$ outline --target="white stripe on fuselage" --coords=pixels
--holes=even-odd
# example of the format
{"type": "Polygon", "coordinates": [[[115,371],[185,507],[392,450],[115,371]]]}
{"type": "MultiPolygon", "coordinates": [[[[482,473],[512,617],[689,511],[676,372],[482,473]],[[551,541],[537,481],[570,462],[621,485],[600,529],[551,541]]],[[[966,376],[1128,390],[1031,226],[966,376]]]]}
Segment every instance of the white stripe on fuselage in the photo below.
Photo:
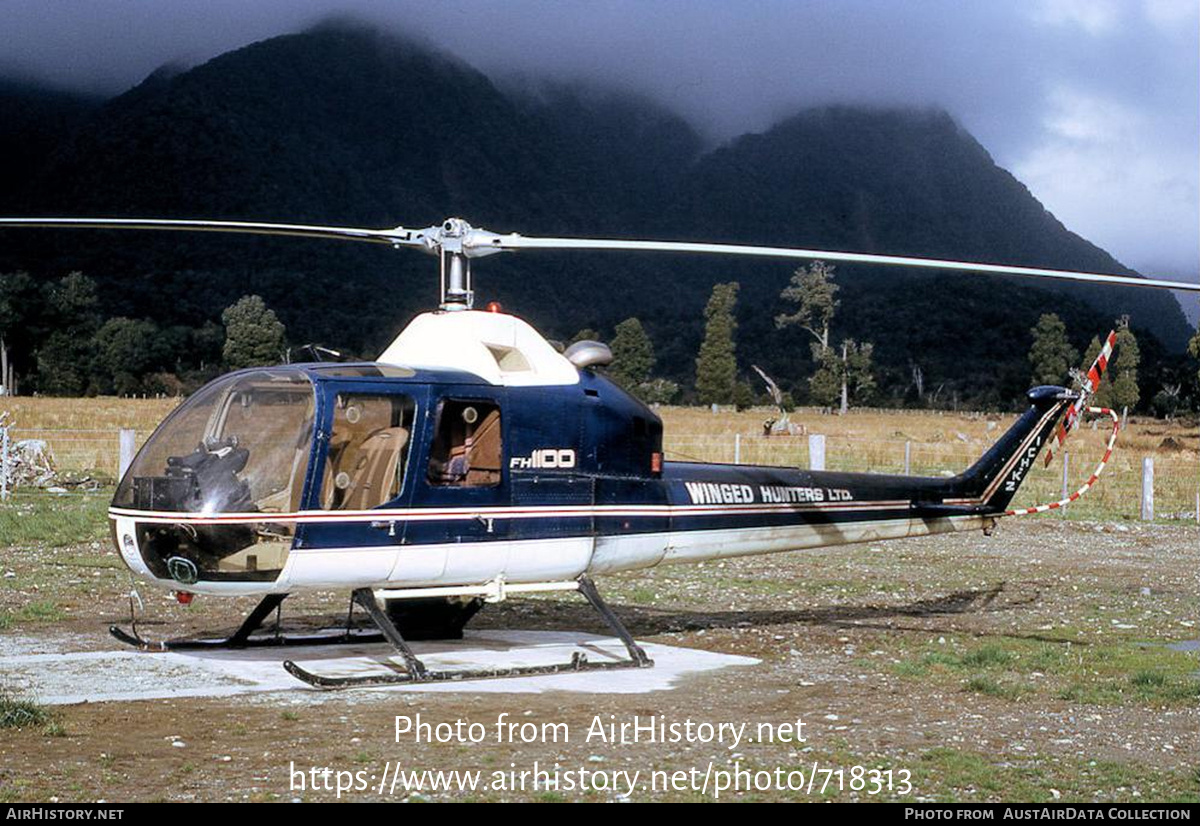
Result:
{"type": "Polygon", "coordinates": [[[111,507],[108,515],[157,524],[182,523],[207,525],[261,523],[311,523],[470,520],[478,518],[514,519],[612,517],[626,516],[633,517],[713,516],[747,514],[770,514],[817,511],[855,511],[888,510],[908,507],[911,500],[893,500],[737,505],[656,505],[505,506],[473,508],[412,508],[347,511],[312,510],[277,514],[257,512],[209,514],[137,510],[111,507]]]}

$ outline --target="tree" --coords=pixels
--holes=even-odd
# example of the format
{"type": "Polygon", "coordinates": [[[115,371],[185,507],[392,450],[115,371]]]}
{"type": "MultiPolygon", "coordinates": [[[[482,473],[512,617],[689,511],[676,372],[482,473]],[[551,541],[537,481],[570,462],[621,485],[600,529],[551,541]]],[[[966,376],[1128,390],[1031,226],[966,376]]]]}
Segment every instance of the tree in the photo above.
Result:
{"type": "Polygon", "coordinates": [[[1140,350],[1136,337],[1125,323],[1118,331],[1115,349],[1115,363],[1109,368],[1112,372],[1111,399],[1111,407],[1122,411],[1135,408],[1140,400],[1140,393],[1138,383],[1138,368],[1140,361],[1140,350]]]}
{"type": "MultiPolygon", "coordinates": [[[[1113,356],[1093,398],[1093,403],[1098,406],[1110,408],[1117,411],[1135,407],[1140,399],[1137,374],[1140,361],[1140,350],[1136,337],[1123,320],[1118,330],[1113,356]]],[[[1094,337],[1088,347],[1082,366],[1083,371],[1089,369],[1100,352],[1102,346],[1099,338],[1094,337]]]]}
{"type": "Polygon", "coordinates": [[[107,387],[101,388],[122,395],[144,392],[143,378],[160,364],[163,351],[157,325],[148,320],[135,320],[123,317],[118,317],[109,320],[100,328],[95,337],[97,363],[106,380],[107,387]]]}
{"type": "MultiPolygon", "coordinates": [[[[1200,360],[1200,328],[1199,326],[1196,333],[1189,342],[1188,351],[1192,357],[1200,360]]],[[[1198,371],[1197,378],[1200,379],[1200,371],[1198,371]]]]}
{"type": "Polygon", "coordinates": [[[85,394],[92,386],[93,375],[96,369],[94,362],[95,336],[79,335],[69,331],[55,331],[39,348],[37,354],[38,388],[41,393],[59,396],[79,396],[85,394]]]}
{"type": "Polygon", "coordinates": [[[754,406],[756,400],[753,389],[749,383],[745,381],[736,381],[733,396],[733,402],[737,411],[741,411],[746,410],[754,406]]]}
{"type": "Polygon", "coordinates": [[[776,317],[777,329],[798,324],[814,338],[810,345],[816,370],[809,380],[811,396],[816,403],[827,410],[838,402],[841,415],[848,411],[851,396],[858,400],[867,396],[876,386],[872,371],[873,344],[866,342],[859,344],[851,339],[844,339],[838,353],[830,344],[831,325],[840,302],[835,298],[839,286],[832,281],[834,268],[821,261],[814,261],[806,268],[797,269],[781,295],[783,301],[799,304],[798,309],[790,315],[782,314],[776,317]]]}
{"type": "Polygon", "coordinates": [[[1066,326],[1056,313],[1041,314],[1036,326],[1030,331],[1033,336],[1033,343],[1028,355],[1032,368],[1032,381],[1034,385],[1060,385],[1067,379],[1070,368],[1078,361],[1078,353],[1071,345],[1067,337],[1066,326]]]}
{"type": "Polygon", "coordinates": [[[279,363],[286,348],[285,328],[259,295],[249,295],[242,298],[222,312],[222,320],[226,329],[226,336],[223,352],[226,363],[232,369],[279,363]]]}
{"type": "Polygon", "coordinates": [[[875,388],[876,384],[873,374],[873,344],[869,342],[857,343],[852,339],[843,340],[842,355],[842,414],[848,411],[848,392],[853,395],[855,402],[861,403],[869,399],[875,388]]]}
{"type": "Polygon", "coordinates": [[[616,326],[611,348],[614,358],[609,374],[613,380],[628,390],[632,390],[649,381],[655,361],[653,345],[642,324],[635,316],[621,322],[616,326]]]}
{"type": "Polygon", "coordinates": [[[47,324],[53,331],[37,350],[38,383],[40,391],[48,394],[77,396],[97,389],[95,380],[96,364],[94,337],[100,326],[99,300],[97,287],[94,281],[78,272],[73,272],[52,284],[47,291],[46,310],[47,324]]]}
{"type": "Polygon", "coordinates": [[[715,284],[705,310],[705,333],[696,362],[696,388],[702,403],[729,404],[733,402],[736,382],[737,368],[734,339],[737,325],[734,315],[737,295],[740,286],[738,282],[715,284]]]}
{"type": "Polygon", "coordinates": [[[793,274],[788,285],[780,294],[784,301],[800,305],[794,313],[778,315],[775,320],[777,329],[798,324],[815,338],[822,356],[829,347],[830,329],[833,317],[840,303],[835,297],[839,287],[832,279],[835,268],[820,261],[814,261],[806,268],[798,268],[793,274]]]}
{"type": "Polygon", "coordinates": [[[5,393],[12,393],[24,367],[32,362],[33,352],[41,334],[40,318],[43,301],[38,285],[27,272],[0,273],[0,357],[1,366],[7,365],[7,376],[0,376],[0,385],[5,386],[5,393]]]}
{"type": "Polygon", "coordinates": [[[678,393],[680,387],[675,382],[661,378],[655,378],[641,384],[636,388],[636,395],[644,402],[648,404],[668,404],[674,400],[678,393]]]}
{"type": "Polygon", "coordinates": [[[840,415],[848,411],[851,397],[857,402],[865,400],[875,388],[875,380],[873,376],[873,346],[870,342],[860,344],[851,339],[845,339],[838,350],[829,347],[818,357],[814,344],[814,358],[818,359],[818,369],[810,381],[810,387],[815,402],[828,410],[838,403],[840,415]]]}
{"type": "Polygon", "coordinates": [[[1163,384],[1163,386],[1150,402],[1155,416],[1169,420],[1171,420],[1179,410],[1181,402],[1180,394],[1182,389],[1182,384],[1163,384]]]}
{"type": "Polygon", "coordinates": [[[597,331],[591,328],[584,328],[576,332],[567,345],[575,344],[580,341],[602,341],[601,334],[597,331]]]}
{"type": "Polygon", "coordinates": [[[49,288],[47,297],[48,319],[51,324],[59,328],[67,326],[75,327],[84,326],[94,329],[100,325],[98,287],[92,279],[79,272],[75,271],[53,283],[49,288]]]}

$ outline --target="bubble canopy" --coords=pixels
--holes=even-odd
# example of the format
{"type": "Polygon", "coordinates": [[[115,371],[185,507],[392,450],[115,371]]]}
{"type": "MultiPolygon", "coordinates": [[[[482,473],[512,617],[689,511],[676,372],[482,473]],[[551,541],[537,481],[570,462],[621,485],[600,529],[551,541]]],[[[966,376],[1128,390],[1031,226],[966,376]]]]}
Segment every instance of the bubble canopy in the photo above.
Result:
{"type": "Polygon", "coordinates": [[[136,510],[209,514],[224,513],[284,513],[298,510],[313,433],[316,398],[315,386],[306,371],[293,368],[266,368],[236,373],[214,381],[189,398],[163,422],[139,452],[116,491],[112,505],[136,510]]]}

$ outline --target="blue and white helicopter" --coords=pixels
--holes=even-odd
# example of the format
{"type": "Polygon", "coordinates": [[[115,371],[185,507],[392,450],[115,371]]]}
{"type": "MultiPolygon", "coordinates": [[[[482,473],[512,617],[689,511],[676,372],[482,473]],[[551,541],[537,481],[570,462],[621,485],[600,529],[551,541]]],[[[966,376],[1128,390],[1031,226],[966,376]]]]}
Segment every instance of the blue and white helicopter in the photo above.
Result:
{"type": "Polygon", "coordinates": [[[956,476],[931,478],[663,460],[661,418],[595,369],[613,359],[605,344],[581,341],[560,353],[526,322],[495,307],[475,311],[470,271],[473,259],[508,251],[554,249],[693,253],[850,262],[1196,291],[1200,286],[1143,278],[870,254],[740,245],[499,235],[454,218],[424,229],[377,229],[215,221],[138,219],[6,218],[0,227],[179,230],[317,237],[419,249],[439,256],[442,298],[440,309],[418,316],[373,362],[297,364],[241,370],[216,379],[186,400],[155,430],[120,481],[109,511],[114,541],[126,565],[138,576],[180,595],[262,596],[237,632],[226,639],[150,641],[114,626],[116,638],[146,650],[387,640],[401,656],[385,673],[350,677],[321,676],[285,661],[292,675],[322,688],[653,665],[596,590],[591,577],[655,566],[969,530],[992,531],[1046,444],[1076,424],[1095,383],[1085,378],[1081,391],[1039,386],[1028,392],[1028,409],[975,464],[956,476]],[[516,594],[576,590],[590,602],[624,643],[629,659],[590,662],[580,653],[563,665],[464,671],[431,670],[410,649],[410,640],[460,637],[465,624],[484,605],[516,594]],[[344,632],[297,637],[256,633],[290,593],[347,588],[382,634],[344,632]]]}

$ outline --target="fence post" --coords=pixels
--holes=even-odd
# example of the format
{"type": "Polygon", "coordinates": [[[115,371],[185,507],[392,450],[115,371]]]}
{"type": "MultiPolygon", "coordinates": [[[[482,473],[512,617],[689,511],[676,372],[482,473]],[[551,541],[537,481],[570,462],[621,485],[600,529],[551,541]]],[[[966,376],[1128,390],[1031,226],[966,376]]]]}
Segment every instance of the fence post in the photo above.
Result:
{"type": "Polygon", "coordinates": [[[118,482],[123,478],[133,460],[135,452],[135,430],[123,428],[119,430],[119,455],[118,482]]]}
{"type": "Polygon", "coordinates": [[[1154,466],[1153,457],[1147,456],[1143,460],[1141,511],[1141,520],[1146,521],[1153,521],[1154,517],[1154,466]]]}
{"type": "Polygon", "coordinates": [[[9,428],[5,425],[0,425],[0,501],[7,500],[9,493],[9,428]]]}
{"type": "Polygon", "coordinates": [[[824,471],[826,466],[826,445],[825,436],[821,434],[809,434],[809,464],[811,470],[824,471]]]}
{"type": "Polygon", "coordinates": [[[911,441],[905,441],[904,462],[904,475],[911,475],[911,441]]]}
{"type": "Polygon", "coordinates": [[[735,434],[734,447],[734,464],[741,465],[741,434],[735,434]]]}

